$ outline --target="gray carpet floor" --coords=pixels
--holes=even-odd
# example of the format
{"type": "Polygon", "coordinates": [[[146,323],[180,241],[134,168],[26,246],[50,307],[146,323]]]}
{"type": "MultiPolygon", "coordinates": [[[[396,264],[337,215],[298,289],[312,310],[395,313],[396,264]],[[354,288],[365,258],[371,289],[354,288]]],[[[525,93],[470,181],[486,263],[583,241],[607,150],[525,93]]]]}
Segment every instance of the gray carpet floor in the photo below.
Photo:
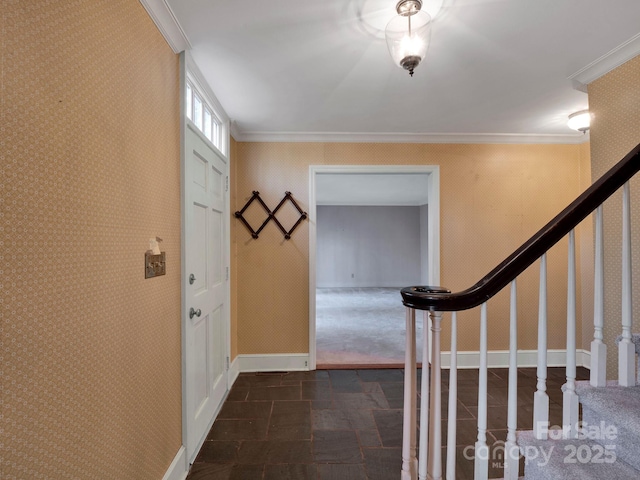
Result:
{"type": "MultiPolygon", "coordinates": [[[[393,288],[318,288],[316,292],[316,356],[318,365],[401,365],[404,361],[406,324],[405,311],[400,294],[401,287],[393,288]]],[[[416,322],[418,346],[422,337],[422,314],[416,314],[416,322]]],[[[418,360],[422,359],[420,347],[418,353],[418,360]]]]}

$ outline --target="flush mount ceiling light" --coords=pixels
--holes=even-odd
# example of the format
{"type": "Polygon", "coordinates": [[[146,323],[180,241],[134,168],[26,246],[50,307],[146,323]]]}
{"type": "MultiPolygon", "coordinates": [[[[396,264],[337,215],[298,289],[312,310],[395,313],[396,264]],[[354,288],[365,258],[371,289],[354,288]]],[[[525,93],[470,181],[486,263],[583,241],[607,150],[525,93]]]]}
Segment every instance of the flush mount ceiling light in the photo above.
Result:
{"type": "Polygon", "coordinates": [[[400,0],[396,6],[397,15],[386,25],[385,34],[389,51],[396,65],[406,70],[413,76],[414,70],[425,57],[429,45],[431,26],[431,16],[422,10],[422,0],[400,0]]]}
{"type": "Polygon", "coordinates": [[[568,120],[568,125],[571,129],[585,133],[590,128],[591,116],[590,112],[587,110],[582,110],[569,115],[568,120]]]}

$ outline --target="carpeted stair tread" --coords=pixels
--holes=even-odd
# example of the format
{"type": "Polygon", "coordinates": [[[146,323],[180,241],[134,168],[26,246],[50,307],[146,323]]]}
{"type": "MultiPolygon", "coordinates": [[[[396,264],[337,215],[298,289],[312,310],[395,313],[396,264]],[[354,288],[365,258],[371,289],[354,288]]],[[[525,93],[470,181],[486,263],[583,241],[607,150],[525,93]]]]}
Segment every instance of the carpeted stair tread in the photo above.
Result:
{"type": "Polygon", "coordinates": [[[612,424],[622,426],[633,431],[640,433],[640,393],[640,385],[625,387],[619,386],[617,382],[613,381],[607,382],[606,388],[601,388],[592,387],[588,381],[580,381],[576,383],[576,390],[583,407],[595,412],[602,416],[602,420],[612,424]]]}
{"type": "Polygon", "coordinates": [[[551,434],[549,440],[539,440],[535,438],[533,431],[522,431],[517,433],[517,441],[525,460],[525,480],[599,480],[603,479],[628,480],[640,478],[640,472],[618,458],[607,452],[602,445],[590,440],[568,439],[551,439],[560,436],[558,431],[555,435],[551,434]],[[590,461],[595,457],[602,459],[602,463],[590,461]],[[581,458],[576,452],[580,449],[581,458]]]}
{"type": "Polygon", "coordinates": [[[610,435],[605,439],[597,438],[595,440],[602,444],[615,444],[617,449],[617,457],[640,471],[640,415],[640,386],[620,387],[616,381],[609,381],[605,387],[596,388],[591,386],[588,382],[577,382],[576,389],[582,405],[582,424],[591,427],[600,425],[608,430],[614,429],[613,441],[610,435]]]}

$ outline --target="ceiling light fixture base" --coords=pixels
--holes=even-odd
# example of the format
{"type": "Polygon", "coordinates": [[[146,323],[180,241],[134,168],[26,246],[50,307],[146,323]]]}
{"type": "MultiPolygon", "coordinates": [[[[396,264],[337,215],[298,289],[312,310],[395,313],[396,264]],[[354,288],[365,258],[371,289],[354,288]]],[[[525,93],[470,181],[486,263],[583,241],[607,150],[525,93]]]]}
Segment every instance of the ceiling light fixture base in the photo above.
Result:
{"type": "Polygon", "coordinates": [[[396,10],[398,15],[405,16],[410,16],[416,13],[421,10],[422,6],[422,0],[400,0],[396,6],[396,10]]]}

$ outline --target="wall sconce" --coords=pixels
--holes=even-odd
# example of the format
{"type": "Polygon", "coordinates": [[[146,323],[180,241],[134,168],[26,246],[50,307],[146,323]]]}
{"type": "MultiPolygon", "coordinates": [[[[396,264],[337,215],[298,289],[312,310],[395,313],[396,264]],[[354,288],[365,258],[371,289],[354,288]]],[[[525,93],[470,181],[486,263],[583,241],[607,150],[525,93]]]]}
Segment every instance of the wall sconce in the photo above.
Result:
{"type": "Polygon", "coordinates": [[[422,0],[400,0],[396,6],[397,16],[390,20],[385,29],[385,35],[390,54],[395,64],[409,72],[410,76],[413,76],[414,70],[425,57],[430,42],[431,22],[431,16],[422,10],[422,0]]]}
{"type": "Polygon", "coordinates": [[[571,129],[585,133],[590,127],[591,118],[592,116],[588,110],[582,110],[569,115],[568,120],[568,125],[571,129]]]}

